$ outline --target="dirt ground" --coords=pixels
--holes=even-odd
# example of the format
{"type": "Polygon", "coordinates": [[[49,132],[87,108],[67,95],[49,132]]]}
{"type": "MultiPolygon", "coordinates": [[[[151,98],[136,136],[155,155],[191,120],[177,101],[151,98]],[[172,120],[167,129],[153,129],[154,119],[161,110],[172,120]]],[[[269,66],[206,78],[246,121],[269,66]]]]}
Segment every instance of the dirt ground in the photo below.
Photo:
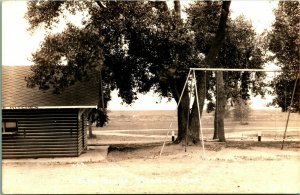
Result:
{"type": "Polygon", "coordinates": [[[4,194],[82,194],[87,193],[91,194],[106,193],[300,193],[300,142],[290,142],[286,143],[284,150],[280,150],[281,142],[229,141],[227,143],[205,142],[205,156],[201,146],[188,146],[186,153],[183,145],[166,145],[160,157],[161,145],[153,146],[110,147],[106,160],[100,163],[52,164],[3,164],[2,186],[4,194]]]}

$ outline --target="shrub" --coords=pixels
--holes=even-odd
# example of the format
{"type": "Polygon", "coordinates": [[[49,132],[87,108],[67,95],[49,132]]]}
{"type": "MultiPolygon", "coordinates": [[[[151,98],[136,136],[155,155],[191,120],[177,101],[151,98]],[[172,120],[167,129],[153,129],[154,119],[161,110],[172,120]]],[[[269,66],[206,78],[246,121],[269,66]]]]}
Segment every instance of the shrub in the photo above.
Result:
{"type": "Polygon", "coordinates": [[[243,125],[248,125],[248,121],[251,110],[251,109],[249,105],[248,101],[241,98],[238,98],[235,100],[233,112],[235,121],[236,120],[241,122],[239,123],[243,125]]]}

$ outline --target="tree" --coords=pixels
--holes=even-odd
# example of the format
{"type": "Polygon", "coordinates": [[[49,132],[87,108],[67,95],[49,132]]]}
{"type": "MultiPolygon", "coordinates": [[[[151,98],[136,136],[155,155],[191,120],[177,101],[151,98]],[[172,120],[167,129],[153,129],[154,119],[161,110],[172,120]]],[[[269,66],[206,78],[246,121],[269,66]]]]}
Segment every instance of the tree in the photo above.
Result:
{"type": "Polygon", "coordinates": [[[235,103],[234,106],[233,115],[234,113],[234,119],[239,121],[241,125],[246,125],[248,124],[248,120],[250,111],[250,107],[248,102],[245,100],[239,97],[240,98],[237,98],[235,103]]]}
{"type": "MultiPolygon", "coordinates": [[[[215,76],[208,71],[206,74],[202,73],[200,78],[208,77],[199,82],[203,84],[199,88],[199,92],[202,88],[202,92],[200,96],[204,99],[206,93],[206,97],[209,101],[209,109],[217,109],[215,112],[215,125],[214,138],[225,142],[224,121],[226,103],[230,99],[234,102],[238,101],[238,96],[241,95],[241,98],[245,101],[250,98],[250,91],[255,94],[264,94],[263,88],[265,85],[263,82],[264,74],[260,73],[256,73],[254,78],[251,78],[251,74],[247,72],[240,73],[238,72],[231,72],[219,73],[215,76]],[[212,96],[215,96],[217,105],[213,101],[212,96]],[[206,88],[206,91],[203,91],[206,88]]],[[[204,62],[202,67],[219,68],[262,68],[263,62],[261,46],[257,43],[256,34],[250,22],[245,20],[245,18],[241,16],[234,20],[229,18],[227,22],[227,30],[223,45],[218,53],[217,58],[213,64],[209,66],[204,62]]],[[[197,2],[187,10],[191,27],[195,33],[196,49],[202,56],[208,56],[208,52],[211,46],[210,42],[214,38],[214,34],[216,33],[218,24],[217,19],[221,13],[217,11],[221,5],[220,2],[197,2]]]]}
{"type": "MultiPolygon", "coordinates": [[[[111,1],[103,2],[98,1],[82,2],[55,2],[49,1],[37,2],[33,1],[28,3],[27,18],[31,25],[32,30],[40,26],[49,29],[58,22],[58,18],[67,11],[74,13],[78,11],[88,13],[82,21],[83,25],[79,27],[70,24],[62,33],[48,35],[39,50],[33,56],[33,61],[35,65],[32,69],[34,74],[29,76],[27,80],[30,87],[38,86],[42,89],[54,88],[54,92],[58,93],[76,82],[82,82],[89,79],[94,79],[98,82],[103,81],[103,86],[99,91],[99,107],[105,108],[110,98],[110,90],[119,89],[119,95],[125,103],[131,104],[136,98],[137,93],[145,93],[152,90],[164,97],[174,98],[178,102],[190,67],[196,67],[203,63],[205,67],[230,67],[234,64],[241,67],[257,67],[261,66],[260,50],[255,46],[253,28],[241,18],[234,21],[228,20],[229,14],[230,1],[218,2],[198,2],[188,11],[190,16],[188,22],[184,23],[180,17],[180,1],[174,1],[174,10],[169,9],[165,1],[135,2],[115,2],[111,1]],[[231,27],[226,32],[227,26],[231,27]],[[199,57],[199,52],[204,58],[199,57]]],[[[190,113],[188,92],[186,88],[183,94],[182,100],[178,107],[178,126],[179,132],[176,143],[180,143],[187,132],[190,140],[196,144],[199,140],[198,112],[195,100],[190,113]],[[187,118],[191,119],[187,125],[187,118]]],[[[218,96],[218,109],[223,107],[229,97],[234,97],[232,91],[237,87],[229,84],[235,79],[239,79],[244,93],[243,98],[248,98],[250,74],[244,73],[240,75],[232,74],[218,75],[218,89],[223,91],[222,96],[218,96]]],[[[215,84],[212,80],[213,76],[200,74],[198,78],[198,89],[201,114],[205,98],[212,100],[214,94],[205,92],[205,82],[211,83],[207,89],[213,92],[215,84]]],[[[225,141],[224,124],[223,116],[216,119],[216,130],[219,141],[225,141]]],[[[252,81],[251,89],[257,92],[261,85],[252,81]]],[[[98,113],[89,116],[106,116],[98,113]]],[[[222,109],[214,113],[222,114],[222,109]]],[[[256,80],[261,77],[258,74],[256,80]]]]}
{"type": "MultiPolygon", "coordinates": [[[[83,20],[83,27],[77,27],[71,24],[62,32],[54,35],[48,34],[39,51],[33,54],[33,74],[29,76],[27,80],[30,87],[38,86],[42,89],[54,88],[54,92],[58,93],[72,84],[89,79],[98,79],[101,74],[103,78],[103,92],[106,96],[105,100],[109,100],[110,90],[119,89],[119,96],[128,104],[132,103],[136,98],[137,93],[144,93],[152,89],[163,96],[173,98],[178,102],[187,75],[187,71],[190,66],[194,67],[199,60],[194,52],[193,35],[180,18],[180,1],[175,1],[175,11],[169,10],[165,1],[143,2],[115,2],[109,1],[105,2],[95,1],[84,2],[68,1],[64,2],[48,1],[30,1],[28,5],[28,11],[26,16],[33,30],[40,26],[50,30],[59,20],[59,16],[63,15],[66,10],[72,13],[79,11],[89,13],[83,20]]],[[[220,20],[220,27],[207,58],[208,64],[212,63],[224,36],[224,30],[229,10],[230,2],[223,2],[222,13],[220,20]]],[[[189,114],[189,100],[187,91],[185,91],[181,103],[178,108],[178,122],[179,134],[177,142],[181,141],[185,136],[187,124],[186,119],[189,114]]],[[[99,105],[103,104],[103,99],[99,92],[99,105]]]]}
{"type": "MultiPolygon", "coordinates": [[[[129,47],[129,54],[140,61],[146,60],[150,65],[149,70],[153,76],[151,79],[155,87],[155,91],[165,96],[173,97],[178,104],[183,89],[189,67],[195,67],[200,63],[198,56],[195,52],[193,32],[189,29],[189,24],[183,23],[178,12],[180,3],[179,1],[174,1],[175,8],[174,12],[169,12],[164,2],[155,2],[157,10],[154,16],[156,18],[154,28],[150,30],[147,28],[141,32],[141,27],[133,32],[135,40],[130,42],[132,46],[136,44],[140,47],[129,47]],[[141,35],[136,34],[137,30],[141,35]],[[130,48],[139,48],[136,50],[130,48]]],[[[178,107],[178,136],[175,143],[180,143],[187,133],[190,140],[196,143],[199,141],[199,128],[198,123],[195,123],[198,114],[196,110],[196,102],[193,103],[193,108],[191,114],[189,108],[190,102],[187,88],[184,89],[182,98],[178,107]],[[187,119],[191,116],[190,124],[187,124],[187,119]]],[[[218,19],[220,24],[217,31],[214,39],[212,39],[211,46],[206,59],[206,64],[212,64],[219,50],[225,35],[226,22],[228,17],[229,11],[230,1],[223,2],[219,10],[222,13],[218,19]]],[[[204,99],[203,96],[199,96],[202,107],[204,99]]],[[[198,86],[203,95],[203,88],[198,86]]],[[[200,85],[204,85],[202,81],[200,85]]]]}
{"type": "MultiPolygon", "coordinates": [[[[226,28],[226,24],[229,14],[229,9],[231,2],[229,1],[218,5],[213,13],[220,13],[214,15],[209,12],[209,7],[207,11],[204,9],[215,3],[211,2],[205,3],[209,6],[203,8],[201,4],[196,4],[191,6],[192,8],[187,10],[189,17],[191,28],[196,34],[195,38],[196,40],[196,49],[198,44],[201,48],[205,45],[209,45],[205,54],[202,62],[204,65],[204,67],[214,67],[216,59],[221,48],[225,38],[226,28]],[[213,33],[215,36],[209,40],[207,40],[202,42],[203,38],[196,33],[199,32],[199,29],[206,29],[212,26],[206,21],[214,21],[211,23],[219,25],[218,26],[213,33]],[[204,14],[207,16],[206,20],[198,21],[194,18],[198,18],[197,11],[201,11],[200,15],[204,14]],[[201,43],[199,44],[199,39],[200,37],[201,43]],[[193,15],[193,11],[197,13],[193,15]],[[201,24],[205,24],[200,27],[201,24]],[[194,28],[192,27],[198,26],[198,27],[194,28]]],[[[192,107],[190,121],[190,133],[191,140],[196,144],[199,140],[199,126],[198,109],[197,104],[195,99],[192,107]]],[[[203,105],[204,107],[205,94],[207,93],[205,85],[207,78],[202,72],[198,78],[198,93],[200,108],[200,115],[202,115],[203,105]]],[[[225,141],[225,135],[224,131],[220,131],[220,141],[225,141]]],[[[199,62],[195,67],[199,67],[199,62]]],[[[202,19],[204,18],[202,15],[202,19]]],[[[209,34],[210,32],[206,32],[209,34]]]]}
{"type": "Polygon", "coordinates": [[[76,82],[82,82],[92,79],[96,82],[100,83],[98,109],[92,109],[88,116],[90,123],[96,122],[98,126],[103,126],[108,120],[106,112],[106,105],[110,98],[110,91],[116,88],[120,90],[119,94],[126,103],[130,103],[136,98],[136,94],[133,90],[134,86],[133,78],[133,74],[122,74],[125,72],[132,73],[134,68],[132,65],[121,67],[124,62],[123,50],[117,47],[120,41],[116,35],[122,29],[118,26],[120,21],[115,19],[126,9],[116,3],[107,3],[106,5],[101,2],[74,2],[46,1],[40,2],[31,0],[28,4],[28,10],[26,17],[31,26],[30,28],[31,32],[40,26],[50,31],[59,21],[59,17],[64,16],[69,12],[74,14],[77,12],[89,12],[88,16],[82,19],[82,27],[78,27],[68,23],[66,28],[63,32],[54,34],[50,32],[46,37],[39,50],[32,55],[32,60],[35,64],[32,68],[33,74],[26,78],[29,87],[39,86],[40,89],[44,90],[53,89],[54,93],[61,93],[63,90],[76,82]],[[105,63],[111,65],[106,67],[105,63]]]}
{"type": "MultiPolygon", "coordinates": [[[[268,49],[274,54],[270,57],[270,61],[272,61],[282,69],[283,73],[277,76],[271,84],[271,86],[274,90],[272,94],[276,96],[273,101],[273,105],[277,105],[281,107],[282,111],[287,111],[291,103],[291,99],[294,86],[296,78],[300,71],[300,34],[299,36],[300,28],[300,5],[299,1],[285,1],[283,2],[279,2],[278,7],[275,11],[275,21],[272,26],[272,30],[268,33],[267,38],[267,43],[268,49]]],[[[300,89],[299,80],[300,80],[298,76],[298,84],[297,86],[293,104],[292,109],[297,112],[300,112],[300,95],[299,93],[300,89]]]]}

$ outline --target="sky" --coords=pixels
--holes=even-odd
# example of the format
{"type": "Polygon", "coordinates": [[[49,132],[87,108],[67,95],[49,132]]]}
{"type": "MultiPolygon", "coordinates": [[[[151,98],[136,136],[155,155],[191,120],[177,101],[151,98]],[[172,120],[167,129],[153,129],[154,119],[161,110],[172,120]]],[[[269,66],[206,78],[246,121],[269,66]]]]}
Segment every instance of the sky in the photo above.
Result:
{"type": "MultiPolygon", "coordinates": [[[[32,33],[28,32],[27,30],[29,26],[27,22],[24,18],[25,13],[27,9],[26,6],[26,1],[14,0],[2,0],[2,65],[31,65],[32,63],[30,60],[32,52],[36,51],[39,47],[45,35],[45,31],[39,29],[32,33]]],[[[269,0],[254,1],[240,0],[232,0],[230,8],[232,12],[232,17],[236,17],[242,14],[247,18],[251,20],[254,27],[257,33],[261,33],[265,29],[270,29],[275,17],[272,11],[277,5],[279,1],[269,0]]],[[[121,99],[117,97],[117,93],[115,90],[112,95],[112,101],[108,104],[108,108],[112,110],[141,110],[166,109],[171,110],[176,109],[176,104],[174,101],[168,102],[167,99],[161,99],[156,95],[151,92],[145,95],[139,95],[139,99],[131,106],[121,105],[121,99]],[[157,102],[162,102],[158,104],[157,102]]],[[[255,105],[266,104],[259,98],[255,98],[253,104],[255,105]]],[[[187,0],[182,0],[183,6],[187,6],[187,0]]],[[[79,24],[79,21],[72,18],[72,20],[79,24]]],[[[62,28],[63,25],[59,27],[62,28]]]]}

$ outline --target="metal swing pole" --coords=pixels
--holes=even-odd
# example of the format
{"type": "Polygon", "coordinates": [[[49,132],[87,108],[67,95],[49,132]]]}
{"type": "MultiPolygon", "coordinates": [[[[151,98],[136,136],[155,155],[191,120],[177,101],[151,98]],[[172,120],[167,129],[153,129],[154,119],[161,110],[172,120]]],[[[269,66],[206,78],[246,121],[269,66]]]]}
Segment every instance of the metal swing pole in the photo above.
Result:
{"type": "Polygon", "coordinates": [[[218,104],[219,106],[219,102],[218,100],[219,96],[218,92],[219,94],[218,90],[219,92],[218,87],[218,72],[217,70],[215,74],[216,80],[216,96],[215,94],[216,99],[216,103],[215,112],[216,118],[214,119],[216,122],[215,121],[216,125],[214,128],[216,128],[216,139],[219,139],[219,131],[218,124],[219,126],[218,121],[219,112],[219,108],[218,104]]]}
{"type": "Polygon", "coordinates": [[[190,75],[191,71],[191,69],[190,69],[186,80],[185,83],[185,84],[180,97],[178,102],[177,109],[180,103],[185,89],[190,75]]]}
{"type": "Polygon", "coordinates": [[[185,152],[187,151],[188,137],[189,127],[189,123],[190,107],[190,100],[192,95],[192,91],[193,83],[191,83],[190,89],[191,91],[189,93],[188,108],[187,122],[186,126],[185,139],[185,152]]]}
{"type": "MultiPolygon", "coordinates": [[[[177,110],[180,103],[185,89],[188,82],[189,77],[191,72],[191,70],[190,68],[188,75],[187,74],[187,78],[186,80],[181,94],[177,105],[176,110],[177,110]]],[[[168,131],[162,147],[160,153],[160,157],[162,153],[166,142],[167,137],[169,134],[169,132],[174,120],[174,118],[173,118],[170,124],[169,129],[168,131]]]]}
{"type": "MultiPolygon", "coordinates": [[[[189,137],[187,137],[189,125],[189,114],[190,110],[189,109],[190,100],[190,96],[189,94],[188,109],[187,122],[186,126],[185,137],[185,151],[186,153],[187,143],[187,138],[189,137]]],[[[191,71],[190,69],[187,77],[186,82],[186,83],[182,91],[180,99],[178,103],[177,109],[178,107],[182,97],[185,90],[186,85],[188,85],[188,81],[191,73],[191,71]]]]}
{"type": "Polygon", "coordinates": [[[282,72],[282,70],[274,70],[258,69],[238,69],[222,68],[190,68],[191,70],[206,71],[224,71],[235,72],[235,71],[239,72],[243,71],[258,72],[282,72]]]}
{"type": "Polygon", "coordinates": [[[298,79],[299,79],[300,69],[300,65],[299,67],[299,71],[296,78],[294,86],[292,95],[291,100],[290,106],[288,112],[287,120],[286,123],[285,130],[282,143],[281,150],[283,149],[285,138],[286,140],[286,135],[288,124],[291,111],[291,106],[293,105],[293,101],[296,88],[298,79]]]}
{"type": "Polygon", "coordinates": [[[161,156],[163,150],[168,136],[172,125],[173,124],[173,120],[175,119],[172,119],[171,123],[170,123],[168,131],[166,136],[162,147],[160,151],[160,155],[158,156],[161,156]]]}
{"type": "MultiPolygon", "coordinates": [[[[197,80],[195,74],[195,70],[193,70],[193,76],[195,80],[195,85],[194,83],[195,91],[195,96],[198,110],[199,126],[200,133],[201,137],[202,148],[204,157],[205,159],[205,150],[203,136],[202,126],[201,119],[199,102],[198,96],[197,85],[197,80]]],[[[206,80],[206,77],[205,78],[206,80]]]]}
{"type": "Polygon", "coordinates": [[[193,82],[193,78],[192,81],[190,85],[189,99],[188,104],[188,108],[187,123],[186,127],[185,140],[185,153],[186,151],[187,146],[188,142],[188,138],[189,126],[189,122],[190,118],[189,120],[190,110],[190,106],[191,100],[193,89],[194,84],[193,82]]]}

